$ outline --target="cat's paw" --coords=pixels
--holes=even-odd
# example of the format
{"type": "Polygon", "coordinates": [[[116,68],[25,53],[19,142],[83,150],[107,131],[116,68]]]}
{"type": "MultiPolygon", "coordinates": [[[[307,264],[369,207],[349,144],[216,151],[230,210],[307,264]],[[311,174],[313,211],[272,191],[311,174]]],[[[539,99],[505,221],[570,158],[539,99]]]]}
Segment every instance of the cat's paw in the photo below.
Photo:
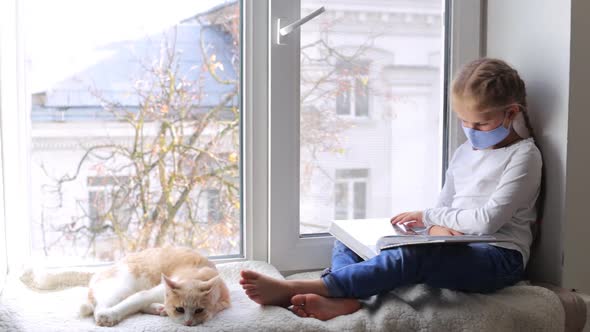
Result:
{"type": "Polygon", "coordinates": [[[158,312],[160,316],[167,316],[167,312],[165,310],[165,306],[161,304],[159,305],[162,307],[158,307],[157,312],[158,312]]]}
{"type": "Polygon", "coordinates": [[[163,304],[159,304],[160,306],[158,308],[158,312],[160,315],[161,316],[168,316],[168,313],[166,313],[166,308],[163,304]]]}
{"type": "Polygon", "coordinates": [[[142,309],[142,312],[148,314],[163,316],[167,316],[164,305],[160,303],[153,303],[148,306],[142,309]]]}
{"type": "Polygon", "coordinates": [[[95,314],[95,321],[97,325],[102,326],[111,327],[118,324],[121,320],[121,318],[119,314],[111,310],[104,310],[95,314]]]}

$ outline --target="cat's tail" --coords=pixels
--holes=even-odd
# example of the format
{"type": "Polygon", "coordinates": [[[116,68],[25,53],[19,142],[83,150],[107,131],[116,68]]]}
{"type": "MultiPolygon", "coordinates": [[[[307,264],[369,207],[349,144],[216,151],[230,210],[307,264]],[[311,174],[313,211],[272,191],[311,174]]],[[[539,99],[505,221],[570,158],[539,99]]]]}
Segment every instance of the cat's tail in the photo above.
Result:
{"type": "Polygon", "coordinates": [[[81,286],[87,286],[93,274],[93,272],[87,270],[70,268],[56,269],[46,269],[40,268],[36,269],[32,268],[27,268],[20,277],[20,280],[26,285],[31,288],[39,290],[59,290],[72,287],[81,286]]]}

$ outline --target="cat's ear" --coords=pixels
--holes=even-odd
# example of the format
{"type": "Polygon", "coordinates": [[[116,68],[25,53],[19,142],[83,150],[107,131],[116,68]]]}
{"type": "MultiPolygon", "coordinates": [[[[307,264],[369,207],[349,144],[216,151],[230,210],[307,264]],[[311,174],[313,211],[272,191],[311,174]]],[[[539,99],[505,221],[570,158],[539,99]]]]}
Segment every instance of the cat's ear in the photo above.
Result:
{"type": "Polygon", "coordinates": [[[174,291],[180,288],[180,285],[176,282],[167,277],[166,275],[162,273],[162,282],[166,285],[166,289],[167,288],[174,291]]]}
{"type": "Polygon", "coordinates": [[[213,287],[217,282],[221,280],[219,275],[218,275],[214,277],[205,282],[201,283],[201,284],[199,287],[200,291],[206,293],[210,292],[213,287]]]}

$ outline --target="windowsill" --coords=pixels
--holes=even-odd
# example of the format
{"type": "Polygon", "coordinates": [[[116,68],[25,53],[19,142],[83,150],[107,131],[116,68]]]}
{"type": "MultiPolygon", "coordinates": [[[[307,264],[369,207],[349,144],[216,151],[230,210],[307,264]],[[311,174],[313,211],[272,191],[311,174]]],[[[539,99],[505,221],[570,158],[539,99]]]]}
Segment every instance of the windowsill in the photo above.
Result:
{"type": "MultiPolygon", "coordinates": [[[[564,314],[558,296],[544,288],[522,284],[510,287],[493,294],[469,294],[442,289],[432,289],[423,285],[410,286],[397,289],[391,294],[385,294],[376,301],[369,300],[363,308],[355,313],[325,322],[295,316],[292,312],[280,307],[259,305],[248,299],[239,284],[239,271],[243,269],[255,270],[275,278],[283,278],[273,266],[260,262],[248,261],[246,262],[219,266],[221,276],[227,283],[232,301],[232,306],[200,327],[205,330],[262,330],[269,329],[287,331],[313,330],[322,329],[330,331],[355,330],[402,330],[408,326],[425,326],[433,330],[447,329],[451,326],[453,330],[511,330],[562,330],[564,323],[564,314]],[[437,315],[432,315],[432,307],[437,307],[437,315]],[[497,325],[498,320],[502,322],[501,327],[497,325]]],[[[104,329],[95,325],[92,317],[78,318],[78,307],[86,297],[86,288],[77,286],[59,291],[40,292],[29,289],[12,275],[0,300],[0,326],[6,330],[29,331],[100,331],[104,329]]],[[[188,330],[165,317],[149,315],[133,315],[108,331],[183,331],[188,330]]],[[[289,277],[300,279],[317,279],[319,271],[289,277]]]]}

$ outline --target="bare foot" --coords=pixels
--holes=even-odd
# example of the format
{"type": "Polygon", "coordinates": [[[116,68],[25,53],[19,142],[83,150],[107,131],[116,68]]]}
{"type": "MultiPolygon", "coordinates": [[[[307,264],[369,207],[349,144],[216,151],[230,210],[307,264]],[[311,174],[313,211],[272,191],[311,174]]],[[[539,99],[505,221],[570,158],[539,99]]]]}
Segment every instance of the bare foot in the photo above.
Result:
{"type": "Polygon", "coordinates": [[[290,299],[295,293],[290,284],[286,281],[272,278],[254,271],[244,270],[241,273],[241,278],[240,283],[246,294],[250,299],[259,304],[266,305],[275,305],[285,307],[291,306],[290,299]]]}
{"type": "Polygon", "coordinates": [[[339,316],[353,313],[360,309],[361,306],[359,300],[348,298],[329,298],[314,294],[299,294],[292,297],[291,302],[293,305],[292,311],[300,317],[310,317],[325,321],[333,318],[339,316]]]}

